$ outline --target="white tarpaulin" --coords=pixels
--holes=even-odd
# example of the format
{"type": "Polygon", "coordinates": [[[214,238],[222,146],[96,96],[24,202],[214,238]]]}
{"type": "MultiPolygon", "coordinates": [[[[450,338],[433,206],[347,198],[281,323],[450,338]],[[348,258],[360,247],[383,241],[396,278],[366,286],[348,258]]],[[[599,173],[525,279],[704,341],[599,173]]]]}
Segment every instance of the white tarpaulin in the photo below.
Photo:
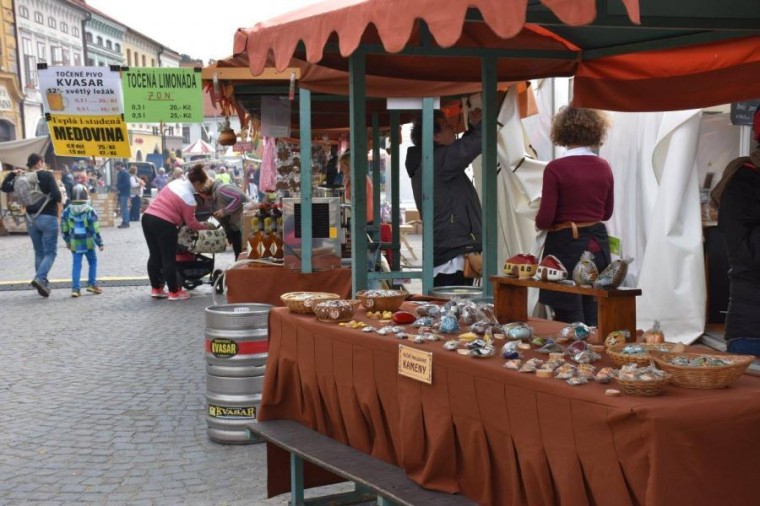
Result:
{"type": "Polygon", "coordinates": [[[664,113],[616,113],[613,117],[613,128],[600,154],[611,163],[615,179],[615,211],[607,226],[611,235],[620,238],[622,255],[635,257],[625,284],[641,288],[643,295],[637,298],[637,327],[649,328],[655,319],[660,321],[668,341],[690,343],[702,335],[704,329],[706,295],[698,180],[695,164],[700,126],[700,110],[664,113]]]}
{"type": "Polygon", "coordinates": [[[26,167],[29,154],[35,153],[43,157],[48,147],[50,140],[49,136],[44,136],[27,139],[2,142],[0,144],[0,161],[4,164],[11,165],[15,167],[26,167]]]}

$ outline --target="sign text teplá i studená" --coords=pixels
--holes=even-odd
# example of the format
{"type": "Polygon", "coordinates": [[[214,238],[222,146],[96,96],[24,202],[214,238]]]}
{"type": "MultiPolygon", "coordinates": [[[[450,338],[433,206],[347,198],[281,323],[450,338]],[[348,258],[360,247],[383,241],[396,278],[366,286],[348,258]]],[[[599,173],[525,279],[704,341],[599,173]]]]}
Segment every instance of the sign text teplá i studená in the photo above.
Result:
{"type": "Polygon", "coordinates": [[[125,121],[135,123],[199,123],[203,121],[203,110],[201,76],[199,69],[183,68],[131,68],[122,72],[122,82],[125,106],[125,121]]]}

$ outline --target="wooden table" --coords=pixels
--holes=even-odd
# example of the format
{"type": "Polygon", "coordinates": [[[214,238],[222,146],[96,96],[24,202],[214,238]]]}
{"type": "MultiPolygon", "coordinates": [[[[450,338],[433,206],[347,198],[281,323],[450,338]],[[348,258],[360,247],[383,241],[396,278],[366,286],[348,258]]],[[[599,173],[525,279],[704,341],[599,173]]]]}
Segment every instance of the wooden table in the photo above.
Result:
{"type": "Polygon", "coordinates": [[[621,289],[607,290],[548,282],[504,276],[491,276],[491,280],[494,285],[494,296],[495,316],[499,322],[504,323],[528,320],[527,300],[529,287],[574,294],[592,296],[596,298],[598,306],[598,330],[595,341],[599,343],[611,332],[617,330],[628,330],[631,336],[636,336],[636,306],[635,297],[641,295],[641,289],[621,289]]]}

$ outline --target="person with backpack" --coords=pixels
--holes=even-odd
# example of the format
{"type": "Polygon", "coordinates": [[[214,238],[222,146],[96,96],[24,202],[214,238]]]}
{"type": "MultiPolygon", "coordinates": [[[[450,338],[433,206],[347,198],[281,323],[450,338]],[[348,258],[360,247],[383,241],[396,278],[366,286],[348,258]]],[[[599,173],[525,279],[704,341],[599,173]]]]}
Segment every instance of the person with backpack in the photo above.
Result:
{"type": "Polygon", "coordinates": [[[72,291],[71,296],[75,298],[80,296],[80,279],[83,255],[87,258],[89,268],[86,291],[97,295],[103,293],[96,283],[97,273],[97,256],[95,250],[95,245],[103,252],[104,246],[100,231],[100,226],[97,214],[88,201],[89,197],[87,189],[84,185],[78,184],[73,188],[71,203],[64,209],[61,220],[61,233],[67,246],[71,251],[73,256],[72,279],[72,291]]]}
{"type": "Polygon", "coordinates": [[[49,285],[48,274],[57,256],[58,221],[59,205],[62,201],[62,196],[52,171],[45,170],[45,162],[39,154],[33,153],[28,156],[27,171],[19,170],[11,172],[4,180],[1,188],[3,192],[14,193],[16,200],[25,207],[27,228],[34,248],[35,256],[35,276],[31,283],[42,297],[49,297],[51,290],[49,285]]]}
{"type": "Polygon", "coordinates": [[[218,220],[225,232],[227,239],[232,246],[236,261],[242,250],[242,232],[241,228],[243,208],[248,199],[244,192],[237,186],[231,183],[224,183],[210,178],[204,182],[194,182],[193,186],[198,193],[211,203],[214,217],[218,220]]]}

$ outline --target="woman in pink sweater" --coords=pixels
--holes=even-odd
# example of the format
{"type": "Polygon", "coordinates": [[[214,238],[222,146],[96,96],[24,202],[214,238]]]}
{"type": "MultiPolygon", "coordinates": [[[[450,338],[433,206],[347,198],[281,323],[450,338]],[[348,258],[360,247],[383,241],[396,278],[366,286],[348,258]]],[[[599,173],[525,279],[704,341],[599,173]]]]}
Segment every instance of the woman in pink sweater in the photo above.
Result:
{"type": "Polygon", "coordinates": [[[191,296],[178,285],[175,259],[178,241],[178,228],[184,224],[194,230],[209,229],[212,225],[198,221],[195,216],[196,204],[194,183],[205,184],[208,178],[201,164],[196,164],[189,172],[187,180],[181,179],[173,180],[158,195],[146,210],[142,218],[142,227],[149,250],[149,257],[147,267],[152,289],[150,294],[154,298],[166,298],[167,294],[164,290],[164,283],[169,287],[168,299],[171,301],[187,299],[191,296]]]}

